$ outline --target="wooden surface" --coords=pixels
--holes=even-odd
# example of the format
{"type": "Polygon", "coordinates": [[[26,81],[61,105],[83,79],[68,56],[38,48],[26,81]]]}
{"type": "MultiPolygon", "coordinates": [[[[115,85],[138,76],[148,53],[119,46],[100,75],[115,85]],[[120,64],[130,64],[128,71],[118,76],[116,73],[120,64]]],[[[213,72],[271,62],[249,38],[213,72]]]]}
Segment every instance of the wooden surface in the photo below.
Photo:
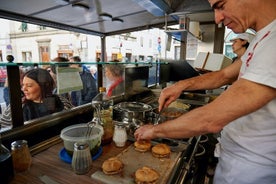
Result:
{"type": "Polygon", "coordinates": [[[120,153],[125,149],[132,143],[128,142],[126,146],[122,148],[118,148],[112,143],[106,146],[103,146],[103,150],[102,154],[98,159],[94,160],[92,164],[92,168],[87,174],[83,175],[79,175],[75,174],[72,170],[71,165],[61,160],[59,156],[59,152],[63,147],[63,142],[60,142],[44,151],[37,154],[32,157],[32,165],[29,171],[24,172],[20,173],[16,173],[13,180],[12,180],[11,184],[44,184],[42,183],[51,184],[58,184],[56,183],[63,184],[87,184],[91,183],[96,184],[102,184],[99,182],[97,182],[90,177],[95,171],[101,170],[101,166],[104,160],[112,156],[118,155],[120,153]],[[41,181],[41,176],[44,180],[46,177],[46,182],[41,181]]]}

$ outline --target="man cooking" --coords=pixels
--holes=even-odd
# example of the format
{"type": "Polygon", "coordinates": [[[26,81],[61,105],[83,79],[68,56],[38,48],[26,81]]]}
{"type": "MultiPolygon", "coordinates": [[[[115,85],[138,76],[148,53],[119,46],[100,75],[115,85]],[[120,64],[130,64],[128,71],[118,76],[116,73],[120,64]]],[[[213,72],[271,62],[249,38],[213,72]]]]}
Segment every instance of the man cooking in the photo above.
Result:
{"type": "Polygon", "coordinates": [[[215,12],[215,20],[217,24],[222,23],[236,33],[243,33],[249,28],[256,30],[256,35],[250,44],[244,55],[237,61],[222,70],[205,74],[198,77],[180,81],[162,91],[159,100],[159,110],[165,107],[178,98],[183,91],[188,90],[213,89],[234,82],[228,89],[212,102],[204,106],[191,111],[174,120],[171,120],[155,126],[149,125],[142,126],[135,133],[136,140],[151,139],[159,137],[182,138],[195,136],[208,133],[216,133],[221,131],[221,142],[219,162],[217,166],[214,179],[214,183],[223,184],[227,183],[236,184],[261,184],[268,184],[275,183],[276,179],[276,76],[275,67],[276,69],[276,54],[275,50],[276,42],[276,0],[208,0],[215,12]]]}

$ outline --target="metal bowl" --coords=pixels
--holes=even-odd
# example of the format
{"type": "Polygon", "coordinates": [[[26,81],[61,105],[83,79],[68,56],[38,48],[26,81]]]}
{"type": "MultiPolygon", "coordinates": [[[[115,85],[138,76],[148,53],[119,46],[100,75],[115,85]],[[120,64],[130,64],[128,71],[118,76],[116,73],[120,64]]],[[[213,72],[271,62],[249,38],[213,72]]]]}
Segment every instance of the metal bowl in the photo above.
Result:
{"type": "Polygon", "coordinates": [[[149,113],[152,111],[152,107],[149,105],[143,103],[137,102],[122,102],[115,105],[114,106],[114,119],[118,121],[125,121],[132,122],[132,119],[138,119],[136,120],[146,121],[146,117],[147,118],[149,113]]]}

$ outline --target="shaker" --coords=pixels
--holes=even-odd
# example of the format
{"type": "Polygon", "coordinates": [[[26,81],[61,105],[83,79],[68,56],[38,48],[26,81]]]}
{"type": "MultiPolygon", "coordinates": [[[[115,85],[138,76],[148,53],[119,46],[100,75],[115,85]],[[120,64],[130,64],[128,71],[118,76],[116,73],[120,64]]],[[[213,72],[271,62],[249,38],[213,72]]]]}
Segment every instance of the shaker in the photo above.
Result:
{"type": "Polygon", "coordinates": [[[18,140],[11,143],[11,149],[13,164],[14,170],[17,172],[21,172],[26,171],[30,168],[32,161],[31,155],[29,150],[27,141],[25,140],[18,140]]]}
{"type": "Polygon", "coordinates": [[[87,173],[91,168],[92,164],[92,160],[90,150],[88,143],[75,143],[74,145],[74,149],[72,161],[72,165],[71,163],[74,172],[77,174],[81,175],[87,173]]]}
{"type": "Polygon", "coordinates": [[[127,139],[127,134],[125,125],[121,123],[122,124],[118,123],[116,125],[115,123],[115,128],[114,132],[113,139],[114,142],[117,147],[124,147],[126,143],[127,139]]]}

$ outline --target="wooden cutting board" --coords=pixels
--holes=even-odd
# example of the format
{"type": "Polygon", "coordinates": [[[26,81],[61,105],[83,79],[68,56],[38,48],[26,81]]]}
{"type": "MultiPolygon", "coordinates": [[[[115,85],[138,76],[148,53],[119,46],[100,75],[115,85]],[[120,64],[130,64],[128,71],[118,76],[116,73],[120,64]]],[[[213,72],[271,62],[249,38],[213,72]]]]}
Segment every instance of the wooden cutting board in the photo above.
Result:
{"type": "Polygon", "coordinates": [[[144,166],[148,166],[154,169],[159,172],[160,176],[159,180],[156,182],[159,184],[165,184],[168,179],[173,168],[181,153],[179,152],[173,152],[171,153],[170,158],[161,158],[163,159],[153,157],[151,151],[148,151],[144,153],[139,152],[135,150],[133,144],[132,144],[118,155],[118,156],[121,160],[123,162],[124,166],[123,172],[121,174],[113,175],[105,175],[102,171],[98,171],[92,174],[91,178],[95,179],[95,180],[104,184],[130,184],[135,183],[134,178],[134,174],[137,169],[142,167],[144,166]]]}

